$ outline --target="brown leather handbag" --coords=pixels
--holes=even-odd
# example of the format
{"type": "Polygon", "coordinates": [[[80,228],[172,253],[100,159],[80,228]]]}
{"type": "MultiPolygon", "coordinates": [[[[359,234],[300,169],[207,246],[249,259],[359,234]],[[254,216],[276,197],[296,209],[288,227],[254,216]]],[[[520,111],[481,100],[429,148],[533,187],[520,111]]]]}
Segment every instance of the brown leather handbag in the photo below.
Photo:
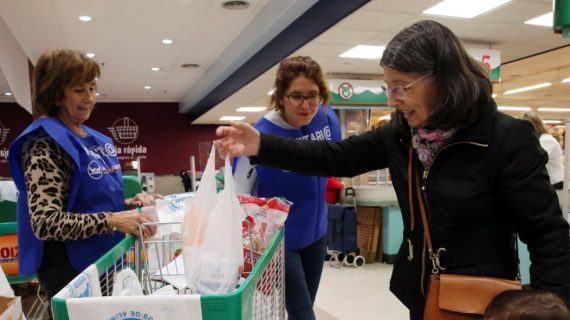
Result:
{"type": "MultiPolygon", "coordinates": [[[[433,249],[427,217],[421,194],[419,179],[416,173],[415,178],[417,195],[428,253],[432,264],[431,276],[424,311],[424,320],[456,320],[483,319],[483,315],[487,307],[493,298],[500,293],[507,290],[517,290],[522,289],[521,281],[478,276],[457,275],[449,274],[440,274],[440,270],[444,270],[440,263],[440,253],[445,251],[444,247],[434,251],[433,249]]],[[[413,228],[412,173],[412,151],[410,147],[408,173],[409,199],[411,218],[413,228]]]]}

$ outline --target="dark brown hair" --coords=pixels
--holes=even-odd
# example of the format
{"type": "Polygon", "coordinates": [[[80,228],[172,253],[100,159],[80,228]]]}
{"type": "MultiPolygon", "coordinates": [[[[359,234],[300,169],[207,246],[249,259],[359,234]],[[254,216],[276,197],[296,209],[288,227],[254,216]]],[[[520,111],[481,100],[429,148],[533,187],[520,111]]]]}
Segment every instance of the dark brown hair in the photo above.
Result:
{"type": "Polygon", "coordinates": [[[44,52],[38,60],[35,66],[33,81],[33,106],[34,112],[43,115],[54,116],[58,114],[60,108],[56,105],[64,98],[64,87],[80,85],[94,81],[100,76],[100,67],[94,60],[87,57],[81,52],[68,49],[58,49],[44,52]]]}
{"type": "MultiPolygon", "coordinates": [[[[399,32],[389,43],[383,53],[380,63],[381,67],[389,67],[404,72],[423,74],[431,73],[435,80],[439,97],[439,102],[434,111],[427,120],[427,128],[446,130],[456,128],[465,127],[473,123],[485,113],[497,109],[492,96],[492,85],[482,66],[468,54],[460,41],[452,31],[440,23],[428,20],[424,20],[416,23],[399,32]]],[[[409,127],[401,112],[396,110],[392,123],[399,129],[405,129],[409,132],[409,127]]]]}
{"type": "Polygon", "coordinates": [[[329,100],[329,90],[324,77],[323,72],[319,64],[310,57],[306,56],[295,56],[282,60],[279,65],[276,75],[274,86],[275,90],[271,97],[270,106],[275,109],[281,110],[283,106],[280,101],[285,97],[285,93],[293,80],[300,76],[302,76],[315,82],[319,88],[319,93],[321,97],[323,106],[327,104],[329,100]]]}
{"type": "Polygon", "coordinates": [[[485,320],[566,320],[570,319],[570,314],[564,301],[553,293],[537,290],[508,290],[496,296],[490,303],[485,312],[485,320]]]}

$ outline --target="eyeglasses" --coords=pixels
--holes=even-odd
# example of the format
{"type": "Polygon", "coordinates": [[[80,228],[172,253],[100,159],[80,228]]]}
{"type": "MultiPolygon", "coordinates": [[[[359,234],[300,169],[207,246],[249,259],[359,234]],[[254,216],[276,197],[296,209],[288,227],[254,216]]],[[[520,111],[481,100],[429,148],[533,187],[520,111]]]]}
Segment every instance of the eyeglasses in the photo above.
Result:
{"type": "Polygon", "coordinates": [[[385,92],[387,97],[390,97],[394,99],[402,99],[406,97],[407,96],[406,91],[410,88],[416,83],[425,78],[432,75],[432,73],[431,72],[422,76],[411,83],[405,86],[396,86],[388,87],[384,85],[381,86],[382,90],[385,92]]]}
{"type": "Polygon", "coordinates": [[[299,94],[294,93],[294,94],[289,95],[285,95],[288,99],[290,104],[294,106],[295,107],[299,107],[303,104],[306,99],[308,103],[308,104],[312,106],[316,106],[321,100],[321,96],[318,94],[313,94],[306,96],[299,94]]]}

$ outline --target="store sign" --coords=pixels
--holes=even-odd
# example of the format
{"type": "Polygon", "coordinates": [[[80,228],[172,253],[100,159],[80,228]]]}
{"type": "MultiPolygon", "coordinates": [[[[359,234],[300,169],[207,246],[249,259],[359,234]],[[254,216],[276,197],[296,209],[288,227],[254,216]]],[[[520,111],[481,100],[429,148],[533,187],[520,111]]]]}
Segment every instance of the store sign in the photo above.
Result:
{"type": "Polygon", "coordinates": [[[500,51],[487,49],[467,49],[468,53],[475,59],[481,63],[482,63],[491,81],[497,82],[500,81],[500,68],[501,62],[500,51]]]}
{"type": "Polygon", "coordinates": [[[371,105],[381,105],[386,104],[387,98],[381,87],[384,83],[383,81],[361,80],[337,79],[332,79],[328,81],[331,89],[331,103],[334,104],[371,105]]]}
{"type": "MultiPolygon", "coordinates": [[[[119,159],[134,159],[138,158],[142,159],[146,159],[147,151],[147,146],[135,143],[140,134],[140,129],[136,122],[128,117],[124,117],[116,120],[108,130],[113,138],[113,139],[117,144],[112,152],[116,154],[119,159]]],[[[111,146],[107,146],[111,150],[111,146]]]]}
{"type": "MultiPolygon", "coordinates": [[[[384,81],[363,80],[341,79],[329,79],[329,87],[331,91],[331,104],[336,105],[385,105],[387,102],[387,97],[380,86],[385,85],[384,81]]],[[[467,49],[469,54],[483,65],[491,81],[500,81],[500,68],[501,60],[500,51],[487,49],[467,49]]]]}
{"type": "Polygon", "coordinates": [[[554,8],[553,12],[554,18],[553,29],[555,33],[561,33],[564,38],[570,38],[570,0],[553,0],[554,8]]]}
{"type": "Polygon", "coordinates": [[[7,128],[0,121],[0,163],[7,163],[7,161],[9,153],[8,147],[10,147],[6,144],[8,133],[9,135],[10,130],[11,129],[7,128]]]}
{"type": "Polygon", "coordinates": [[[350,83],[344,82],[338,86],[338,94],[342,99],[347,100],[351,98],[354,94],[354,89],[350,83]]]}

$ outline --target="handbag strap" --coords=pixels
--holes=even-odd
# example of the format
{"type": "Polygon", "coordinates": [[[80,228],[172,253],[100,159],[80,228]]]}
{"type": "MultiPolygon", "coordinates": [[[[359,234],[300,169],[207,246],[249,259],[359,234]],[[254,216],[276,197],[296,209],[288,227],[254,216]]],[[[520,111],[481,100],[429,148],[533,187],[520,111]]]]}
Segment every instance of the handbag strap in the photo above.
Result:
{"type": "Polygon", "coordinates": [[[413,197],[412,184],[413,168],[412,164],[413,150],[411,146],[409,149],[408,176],[408,189],[409,207],[410,215],[411,227],[411,231],[414,231],[415,222],[414,221],[414,214],[413,197]]]}

